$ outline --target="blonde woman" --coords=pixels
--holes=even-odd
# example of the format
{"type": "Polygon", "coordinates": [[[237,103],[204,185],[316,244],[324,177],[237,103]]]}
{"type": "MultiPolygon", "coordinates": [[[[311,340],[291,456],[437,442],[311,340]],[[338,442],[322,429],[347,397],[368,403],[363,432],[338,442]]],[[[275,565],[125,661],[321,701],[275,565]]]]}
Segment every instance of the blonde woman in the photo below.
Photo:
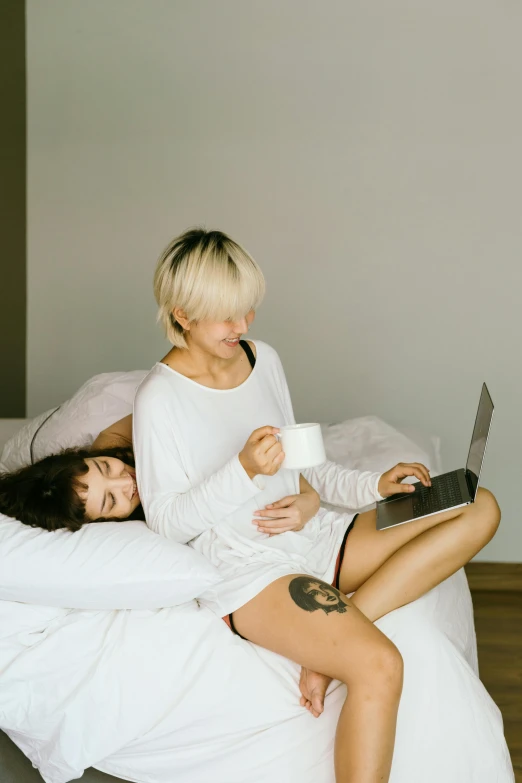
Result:
{"type": "Polygon", "coordinates": [[[411,475],[430,485],[428,470],[421,464],[398,465],[383,474],[347,470],[331,462],[302,472],[280,469],[284,454],[275,435],[281,426],[295,422],[284,372],[276,350],[263,341],[240,341],[251,325],[266,289],[260,267],[242,247],[221,232],[194,229],[174,239],[160,257],[153,281],[159,316],[173,347],[143,380],[135,398],[133,427],[137,482],[148,525],[156,532],[197,549],[218,568],[224,580],[199,598],[243,637],[301,664],[301,702],[316,718],[322,713],[325,690],[332,677],[345,682],[348,694],[339,718],[335,749],[336,783],[375,783],[389,780],[402,678],[402,659],[396,647],[373,624],[379,617],[421,596],[469,561],[493,537],[500,520],[499,508],[491,492],[481,489],[474,504],[377,533],[374,510],[354,516],[327,511],[313,501],[312,486],[325,502],[355,510],[394,493],[413,491],[401,481],[411,475]]]}

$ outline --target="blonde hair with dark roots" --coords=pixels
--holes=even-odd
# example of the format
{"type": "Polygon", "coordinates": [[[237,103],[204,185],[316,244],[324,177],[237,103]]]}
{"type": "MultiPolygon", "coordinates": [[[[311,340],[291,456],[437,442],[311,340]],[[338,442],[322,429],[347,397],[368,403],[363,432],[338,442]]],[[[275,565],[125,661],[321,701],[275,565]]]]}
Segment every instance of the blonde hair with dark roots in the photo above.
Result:
{"type": "Polygon", "coordinates": [[[157,321],[162,323],[168,340],[177,348],[187,348],[183,326],[174,318],[173,310],[177,307],[185,311],[189,321],[211,320],[216,322],[241,320],[249,312],[258,308],[265,296],[265,281],[261,269],[247,251],[221,231],[208,231],[203,228],[193,228],[174,238],[164,250],[158,260],[154,276],[154,293],[158,307],[157,321]]]}

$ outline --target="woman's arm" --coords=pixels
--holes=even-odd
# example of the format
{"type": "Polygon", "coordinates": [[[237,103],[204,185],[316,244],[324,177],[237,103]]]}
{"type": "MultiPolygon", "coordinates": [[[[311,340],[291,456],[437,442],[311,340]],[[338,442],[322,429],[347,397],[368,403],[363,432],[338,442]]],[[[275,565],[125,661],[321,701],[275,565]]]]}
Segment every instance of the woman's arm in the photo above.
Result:
{"type": "Polygon", "coordinates": [[[91,446],[91,450],[97,450],[105,448],[111,448],[119,446],[128,446],[132,447],[132,413],[101,431],[91,446]]]}
{"type": "Polygon", "coordinates": [[[355,510],[362,508],[383,499],[378,490],[378,485],[382,474],[378,472],[361,471],[348,469],[334,462],[328,460],[320,465],[303,471],[306,478],[318,492],[322,501],[333,505],[355,510]]]}
{"type": "Polygon", "coordinates": [[[311,496],[315,496],[319,497],[319,493],[317,493],[315,489],[311,486],[303,475],[304,474],[300,474],[299,480],[300,492],[302,494],[310,494],[311,496]]]}
{"type": "Polygon", "coordinates": [[[264,485],[262,477],[249,478],[236,453],[213,474],[197,483],[192,483],[185,466],[187,458],[183,444],[179,443],[173,412],[177,403],[169,387],[164,388],[153,379],[139,388],[134,403],[133,437],[138,488],[147,523],[152,530],[180,543],[186,543],[216,525],[258,494],[264,485]]]}

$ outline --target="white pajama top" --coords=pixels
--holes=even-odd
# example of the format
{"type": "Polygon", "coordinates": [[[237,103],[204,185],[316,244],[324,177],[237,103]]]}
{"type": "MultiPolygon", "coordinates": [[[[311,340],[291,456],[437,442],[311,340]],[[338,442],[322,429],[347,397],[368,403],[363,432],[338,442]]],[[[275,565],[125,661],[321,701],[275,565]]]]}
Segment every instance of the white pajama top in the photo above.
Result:
{"type": "Polygon", "coordinates": [[[252,481],[239,461],[239,453],[254,430],[265,425],[280,427],[295,423],[290,395],[282,365],[277,352],[265,342],[256,340],[256,363],[247,379],[236,388],[222,390],[204,386],[161,363],[155,365],[139,386],[134,403],[133,432],[138,490],[148,526],[157,533],[196,549],[215,565],[223,580],[200,595],[199,600],[221,617],[238,609],[274,580],[286,574],[306,573],[331,583],[342,538],[354,515],[354,511],[381,499],[377,486],[381,474],[350,470],[330,461],[302,471],[281,469],[273,476],[257,475],[252,481]],[[300,471],[325,502],[350,509],[346,514],[322,509],[301,529],[271,536],[256,529],[253,512],[289,495],[299,494],[300,471]]]}

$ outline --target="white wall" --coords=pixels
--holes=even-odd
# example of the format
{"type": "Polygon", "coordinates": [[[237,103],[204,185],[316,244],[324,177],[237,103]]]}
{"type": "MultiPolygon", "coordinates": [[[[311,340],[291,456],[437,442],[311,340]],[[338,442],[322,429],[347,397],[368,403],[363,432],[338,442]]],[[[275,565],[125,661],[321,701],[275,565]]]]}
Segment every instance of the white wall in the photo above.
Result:
{"type": "Polygon", "coordinates": [[[225,230],[247,246],[265,270],[269,292],[251,334],[275,345],[284,361],[298,419],[332,421],[374,412],[396,426],[413,426],[443,437],[445,467],[460,467],[465,459],[481,382],[487,380],[497,409],[483,480],[498,495],[504,514],[503,527],[481,558],[522,562],[522,528],[518,488],[521,482],[520,339],[522,139],[522,5],[481,0],[309,2],[301,0],[193,0],[187,3],[162,0],[28,0],[29,416],[66,399],[88,377],[98,372],[149,367],[167,348],[155,320],[151,282],[156,256],[172,236],[197,222],[225,230]]]}

